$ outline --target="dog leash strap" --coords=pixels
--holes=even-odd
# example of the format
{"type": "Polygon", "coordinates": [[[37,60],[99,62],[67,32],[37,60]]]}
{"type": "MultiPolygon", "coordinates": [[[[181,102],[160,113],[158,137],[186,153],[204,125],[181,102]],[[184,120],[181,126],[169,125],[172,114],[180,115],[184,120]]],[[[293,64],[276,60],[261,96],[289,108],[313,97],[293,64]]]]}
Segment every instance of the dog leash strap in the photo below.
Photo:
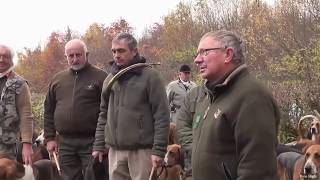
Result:
{"type": "Polygon", "coordinates": [[[59,163],[57,157],[56,152],[53,152],[54,159],[59,173],[59,175],[61,175],[61,171],[59,163]]]}

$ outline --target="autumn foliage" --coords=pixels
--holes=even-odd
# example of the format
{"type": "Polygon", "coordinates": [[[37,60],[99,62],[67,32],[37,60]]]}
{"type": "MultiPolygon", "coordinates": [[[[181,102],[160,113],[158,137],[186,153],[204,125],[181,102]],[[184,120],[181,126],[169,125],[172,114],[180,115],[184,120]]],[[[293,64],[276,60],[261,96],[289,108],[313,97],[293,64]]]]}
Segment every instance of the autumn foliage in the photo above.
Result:
{"type": "MultiPolygon", "coordinates": [[[[235,31],[242,37],[246,51],[246,61],[251,71],[271,89],[281,109],[282,121],[280,138],[283,142],[295,137],[295,128],[298,120],[302,115],[310,113],[314,109],[320,111],[320,28],[320,0],[277,0],[271,5],[262,0],[193,0],[188,2],[184,1],[179,3],[174,10],[163,17],[161,21],[149,26],[142,35],[138,36],[140,53],[147,58],[148,62],[161,62],[161,66],[156,66],[166,83],[176,78],[177,66],[182,63],[188,63],[193,65],[193,78],[200,84],[200,79],[197,75],[192,56],[196,51],[200,37],[206,32],[221,29],[226,29],[235,31]]],[[[52,32],[45,45],[26,49],[17,56],[19,60],[16,70],[28,80],[33,92],[44,93],[51,77],[57,72],[67,67],[63,50],[66,42],[75,37],[83,39],[87,44],[90,53],[89,58],[90,62],[108,71],[108,63],[112,58],[110,49],[112,38],[119,32],[129,32],[134,33],[134,29],[124,19],[120,20],[109,25],[95,23],[91,24],[83,35],[79,35],[68,28],[65,32],[52,32]]]]}

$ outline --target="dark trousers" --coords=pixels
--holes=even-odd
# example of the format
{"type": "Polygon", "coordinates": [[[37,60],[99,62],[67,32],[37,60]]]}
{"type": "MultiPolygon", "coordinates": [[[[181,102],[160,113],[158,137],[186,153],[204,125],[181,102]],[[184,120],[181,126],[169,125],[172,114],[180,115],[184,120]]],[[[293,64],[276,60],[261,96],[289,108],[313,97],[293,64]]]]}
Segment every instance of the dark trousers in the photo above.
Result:
{"type": "Polygon", "coordinates": [[[86,137],[66,136],[60,135],[59,138],[59,160],[64,180],[83,180],[84,178],[84,173],[92,156],[92,148],[94,140],[94,137],[86,137]]]}

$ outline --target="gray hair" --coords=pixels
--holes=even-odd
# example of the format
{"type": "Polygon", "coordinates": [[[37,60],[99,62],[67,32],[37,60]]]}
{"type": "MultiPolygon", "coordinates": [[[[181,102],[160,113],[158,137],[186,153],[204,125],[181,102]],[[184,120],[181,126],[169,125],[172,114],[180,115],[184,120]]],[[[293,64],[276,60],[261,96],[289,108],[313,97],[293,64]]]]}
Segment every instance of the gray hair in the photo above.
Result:
{"type": "MultiPolygon", "coordinates": [[[[65,51],[67,47],[67,46],[72,43],[75,42],[79,43],[80,45],[81,43],[81,47],[82,46],[85,53],[89,52],[88,51],[86,44],[84,43],[85,42],[79,39],[73,39],[69,41],[65,44],[65,51]]],[[[65,53],[66,55],[66,52],[65,53]]]]}
{"type": "Polygon", "coordinates": [[[14,52],[13,48],[10,47],[3,44],[0,44],[0,47],[2,47],[8,50],[9,50],[10,54],[11,61],[12,59],[13,61],[13,59],[15,55],[15,50],[14,52]]]}
{"type": "Polygon", "coordinates": [[[128,43],[128,46],[130,50],[132,50],[136,48],[137,48],[137,40],[133,37],[134,36],[128,33],[118,33],[120,34],[116,35],[112,41],[112,43],[119,41],[123,39],[128,43]]]}
{"type": "Polygon", "coordinates": [[[233,32],[224,30],[217,30],[219,31],[210,32],[206,33],[201,39],[202,40],[207,37],[211,37],[219,42],[220,42],[221,46],[228,48],[228,47],[233,49],[233,61],[236,63],[243,63],[244,61],[244,53],[243,55],[244,50],[244,46],[242,41],[238,35],[233,32]]]}

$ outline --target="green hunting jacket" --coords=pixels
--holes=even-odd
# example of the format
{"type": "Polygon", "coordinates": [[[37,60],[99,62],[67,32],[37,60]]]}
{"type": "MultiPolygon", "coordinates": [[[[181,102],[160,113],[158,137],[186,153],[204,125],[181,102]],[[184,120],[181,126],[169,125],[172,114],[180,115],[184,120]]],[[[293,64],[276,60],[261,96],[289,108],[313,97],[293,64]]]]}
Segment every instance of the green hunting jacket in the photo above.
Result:
{"type": "Polygon", "coordinates": [[[107,76],[106,72],[88,63],[83,69],[76,71],[69,68],[56,74],[52,79],[50,83],[44,104],[44,127],[45,137],[47,141],[54,139],[56,135],[56,130],[60,135],[69,136],[94,137],[98,118],[100,110],[100,100],[103,83],[107,76]]]}
{"type": "Polygon", "coordinates": [[[210,179],[219,180],[226,180],[222,166],[223,162],[229,170],[233,179],[240,180],[277,180],[276,157],[277,131],[280,117],[276,103],[269,92],[249,74],[246,65],[241,65],[236,69],[221,83],[211,87],[208,82],[201,86],[194,88],[186,97],[178,113],[177,122],[177,128],[180,143],[186,148],[192,149],[192,170],[193,180],[206,180],[210,179]]]}
{"type": "Polygon", "coordinates": [[[165,87],[157,71],[150,67],[141,67],[128,73],[114,83],[111,90],[110,96],[107,96],[106,89],[110,80],[113,75],[110,73],[104,82],[101,98],[100,112],[96,132],[96,141],[95,139],[93,150],[103,150],[105,146],[114,148],[120,150],[132,150],[149,148],[152,149],[152,153],[161,157],[164,157],[168,141],[169,123],[169,110],[166,95],[165,87]]]}

